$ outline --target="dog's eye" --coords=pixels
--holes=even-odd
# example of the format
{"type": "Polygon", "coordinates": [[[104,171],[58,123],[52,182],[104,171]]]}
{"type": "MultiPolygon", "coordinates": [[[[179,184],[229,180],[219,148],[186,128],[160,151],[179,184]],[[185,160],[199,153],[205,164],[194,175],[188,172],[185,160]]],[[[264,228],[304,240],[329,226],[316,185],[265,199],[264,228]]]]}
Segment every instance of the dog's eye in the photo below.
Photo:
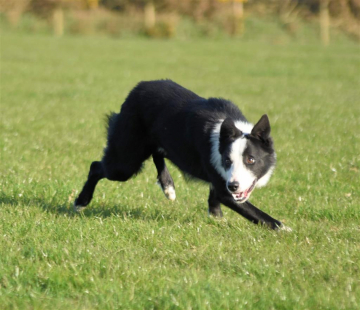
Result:
{"type": "Polygon", "coordinates": [[[250,156],[249,155],[246,159],[246,163],[249,165],[251,165],[255,164],[256,161],[254,157],[250,156]]]}

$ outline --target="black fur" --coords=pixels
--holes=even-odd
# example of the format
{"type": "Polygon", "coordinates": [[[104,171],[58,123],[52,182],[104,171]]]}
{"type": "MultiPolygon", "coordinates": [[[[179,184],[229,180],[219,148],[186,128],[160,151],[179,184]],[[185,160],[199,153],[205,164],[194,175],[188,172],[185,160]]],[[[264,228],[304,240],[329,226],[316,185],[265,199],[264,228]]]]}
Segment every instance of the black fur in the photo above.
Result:
{"type": "MultiPolygon", "coordinates": [[[[166,167],[164,158],[171,160],[179,169],[195,178],[210,183],[209,206],[209,213],[218,216],[222,216],[221,203],[240,214],[254,223],[262,223],[273,229],[280,227],[281,223],[258,209],[249,202],[237,203],[226,188],[226,182],[211,163],[211,147],[210,136],[214,127],[221,119],[225,119],[220,133],[220,152],[223,153],[231,141],[242,135],[241,131],[234,127],[232,120],[247,121],[238,108],[227,100],[214,98],[204,99],[168,79],[158,81],[140,82],[130,93],[124,103],[119,114],[113,113],[108,116],[108,128],[107,143],[102,160],[92,163],[87,181],[75,204],[77,211],[89,204],[98,181],[103,178],[115,181],[125,181],[139,172],[144,161],[152,155],[158,174],[158,181],[163,189],[169,186],[176,187],[166,167]]],[[[263,152],[264,164],[268,155],[270,162],[273,151],[271,139],[269,133],[268,119],[264,116],[246,138],[250,140],[249,148],[257,148],[256,152],[263,152]]],[[[258,167],[260,175],[265,173],[265,167],[258,167]]]]}

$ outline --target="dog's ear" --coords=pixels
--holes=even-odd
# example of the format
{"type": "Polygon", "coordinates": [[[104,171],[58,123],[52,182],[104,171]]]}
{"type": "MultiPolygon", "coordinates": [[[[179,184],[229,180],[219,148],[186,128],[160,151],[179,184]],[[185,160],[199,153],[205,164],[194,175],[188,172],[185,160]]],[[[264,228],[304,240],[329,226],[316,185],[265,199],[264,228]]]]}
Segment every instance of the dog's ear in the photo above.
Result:
{"type": "Polygon", "coordinates": [[[269,139],[271,127],[270,129],[270,123],[267,115],[265,114],[264,114],[257,123],[256,123],[251,132],[251,135],[256,138],[258,138],[263,141],[267,141],[269,139]]]}
{"type": "Polygon", "coordinates": [[[235,125],[234,121],[230,118],[228,116],[223,122],[221,126],[220,133],[220,143],[225,141],[228,140],[234,140],[242,135],[242,133],[235,125]]]}

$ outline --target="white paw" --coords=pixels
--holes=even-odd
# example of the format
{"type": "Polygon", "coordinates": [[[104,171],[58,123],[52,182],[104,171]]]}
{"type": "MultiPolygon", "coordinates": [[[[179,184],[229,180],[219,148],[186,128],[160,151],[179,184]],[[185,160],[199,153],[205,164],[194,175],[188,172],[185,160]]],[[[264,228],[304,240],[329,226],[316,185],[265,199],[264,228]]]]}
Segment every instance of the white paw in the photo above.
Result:
{"type": "Polygon", "coordinates": [[[283,225],[279,227],[279,231],[280,230],[288,232],[292,232],[292,229],[290,227],[283,225]]]}
{"type": "Polygon", "coordinates": [[[83,211],[86,207],[87,206],[77,205],[75,203],[74,201],[73,208],[75,212],[79,212],[83,211]]]}
{"type": "Polygon", "coordinates": [[[174,201],[175,201],[176,197],[175,190],[173,186],[170,186],[166,187],[163,191],[165,195],[169,200],[174,201]]]}

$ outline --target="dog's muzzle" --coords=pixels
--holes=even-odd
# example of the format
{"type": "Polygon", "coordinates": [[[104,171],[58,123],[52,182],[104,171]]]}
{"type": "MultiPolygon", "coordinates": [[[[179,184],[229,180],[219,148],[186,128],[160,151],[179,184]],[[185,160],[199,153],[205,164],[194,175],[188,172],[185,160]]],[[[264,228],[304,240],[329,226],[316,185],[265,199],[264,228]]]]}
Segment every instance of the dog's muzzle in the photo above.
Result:
{"type": "Polygon", "coordinates": [[[252,191],[255,187],[256,183],[257,180],[255,179],[250,187],[244,191],[240,191],[238,190],[240,186],[239,182],[235,181],[236,182],[230,182],[227,184],[227,188],[228,190],[232,195],[235,200],[239,202],[245,202],[249,197],[252,191]]]}

